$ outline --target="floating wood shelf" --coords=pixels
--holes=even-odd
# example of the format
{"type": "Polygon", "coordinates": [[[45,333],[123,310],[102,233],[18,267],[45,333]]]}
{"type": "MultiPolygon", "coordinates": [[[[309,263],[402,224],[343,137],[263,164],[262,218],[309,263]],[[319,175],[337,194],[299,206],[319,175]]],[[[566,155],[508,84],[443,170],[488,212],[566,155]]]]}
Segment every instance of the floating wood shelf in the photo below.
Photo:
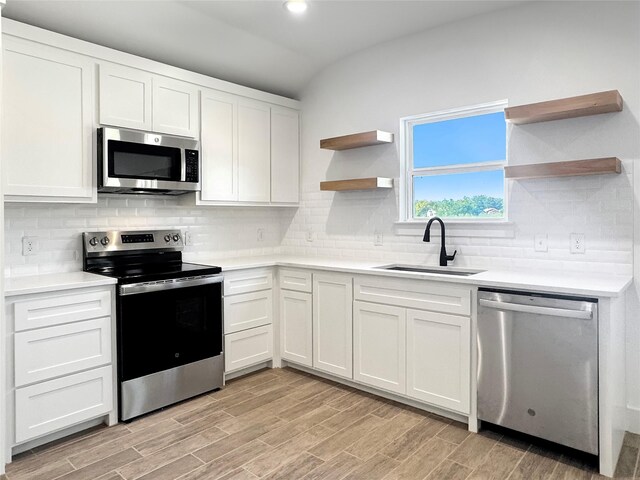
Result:
{"type": "Polygon", "coordinates": [[[393,133],[386,132],[378,130],[360,133],[330,138],[320,140],[320,148],[338,151],[369,146],[392,143],[394,138],[393,133]]]}
{"type": "Polygon", "coordinates": [[[512,166],[505,167],[505,177],[513,179],[524,179],[554,177],[567,176],[574,176],[621,173],[621,163],[619,159],[615,157],[605,158],[581,160],[547,163],[512,166]]]}
{"type": "Polygon", "coordinates": [[[325,191],[343,191],[362,190],[385,189],[393,188],[393,178],[375,177],[370,178],[364,178],[330,181],[325,181],[320,183],[320,190],[325,191]]]}
{"type": "Polygon", "coordinates": [[[616,90],[602,92],[544,102],[505,108],[505,119],[509,122],[517,125],[572,118],[621,111],[623,107],[623,101],[620,93],[616,90]]]}

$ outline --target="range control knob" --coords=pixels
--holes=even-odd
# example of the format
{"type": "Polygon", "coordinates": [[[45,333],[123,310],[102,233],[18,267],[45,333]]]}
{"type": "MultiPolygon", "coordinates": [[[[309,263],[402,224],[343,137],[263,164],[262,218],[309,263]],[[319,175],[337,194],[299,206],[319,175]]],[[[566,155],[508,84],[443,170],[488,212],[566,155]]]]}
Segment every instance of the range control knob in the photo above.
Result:
{"type": "Polygon", "coordinates": [[[107,246],[108,245],[110,241],[108,237],[104,236],[100,241],[100,242],[103,246],[107,246]]]}
{"type": "Polygon", "coordinates": [[[176,242],[178,242],[180,239],[180,235],[178,234],[174,234],[173,236],[173,240],[176,242]]]}
{"type": "Polygon", "coordinates": [[[89,244],[94,247],[98,244],[98,239],[95,237],[93,237],[89,240],[89,244]]]}
{"type": "Polygon", "coordinates": [[[171,240],[171,235],[168,234],[164,236],[165,243],[166,242],[170,242],[171,240]]]}

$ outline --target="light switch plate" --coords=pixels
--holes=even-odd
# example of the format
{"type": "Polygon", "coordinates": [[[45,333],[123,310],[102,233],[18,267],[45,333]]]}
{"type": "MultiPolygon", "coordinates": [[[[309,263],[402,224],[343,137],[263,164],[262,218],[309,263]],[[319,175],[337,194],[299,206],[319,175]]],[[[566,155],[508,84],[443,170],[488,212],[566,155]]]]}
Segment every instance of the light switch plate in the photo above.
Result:
{"type": "Polygon", "coordinates": [[[375,232],[374,235],[374,246],[382,246],[383,244],[383,233],[379,232],[375,232]]]}

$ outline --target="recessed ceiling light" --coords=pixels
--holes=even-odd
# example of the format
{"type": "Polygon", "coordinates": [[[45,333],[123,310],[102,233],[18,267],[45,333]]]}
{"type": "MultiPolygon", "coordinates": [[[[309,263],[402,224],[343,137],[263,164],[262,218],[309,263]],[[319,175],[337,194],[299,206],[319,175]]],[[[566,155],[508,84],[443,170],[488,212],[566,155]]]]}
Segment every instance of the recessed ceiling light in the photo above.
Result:
{"type": "Polygon", "coordinates": [[[284,2],[284,5],[288,11],[297,14],[303,13],[307,8],[308,6],[305,0],[288,0],[284,2]]]}

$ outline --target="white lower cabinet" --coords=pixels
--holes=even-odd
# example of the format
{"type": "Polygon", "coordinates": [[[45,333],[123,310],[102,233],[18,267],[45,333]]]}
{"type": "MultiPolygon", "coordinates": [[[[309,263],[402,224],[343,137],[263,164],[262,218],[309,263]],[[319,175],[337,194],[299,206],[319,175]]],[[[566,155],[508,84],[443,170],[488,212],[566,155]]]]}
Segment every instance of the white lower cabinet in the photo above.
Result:
{"type": "Polygon", "coordinates": [[[226,335],[225,336],[225,372],[227,373],[264,362],[272,360],[273,354],[273,338],[272,325],[266,325],[226,335]]]}
{"type": "Polygon", "coordinates": [[[401,394],[406,394],[406,308],[355,301],[353,309],[354,351],[354,379],[363,383],[401,394]]]}
{"type": "Polygon", "coordinates": [[[283,359],[307,366],[313,366],[312,341],[312,295],[309,293],[296,291],[280,290],[281,351],[281,356],[283,359]]]}
{"type": "Polygon", "coordinates": [[[465,414],[469,414],[470,392],[470,317],[408,309],[407,314],[407,395],[426,402],[465,414]]]}
{"type": "Polygon", "coordinates": [[[46,441],[47,435],[108,415],[110,423],[115,421],[115,382],[113,365],[114,353],[112,300],[113,286],[84,288],[37,294],[10,296],[6,298],[7,335],[6,340],[10,371],[14,374],[7,377],[7,388],[10,393],[7,409],[12,420],[6,433],[7,444],[12,447],[31,440],[46,441]]]}
{"type": "Polygon", "coordinates": [[[273,332],[272,328],[273,316],[273,271],[268,268],[257,268],[224,273],[224,292],[225,374],[273,360],[273,332]]]}
{"type": "Polygon", "coordinates": [[[113,382],[111,365],[75,374],[17,389],[15,393],[15,441],[19,443],[59,430],[110,412],[113,406],[112,386],[113,382]]]}
{"type": "Polygon", "coordinates": [[[317,369],[343,377],[353,378],[353,309],[353,279],[349,274],[313,274],[313,367],[317,369]]]}

